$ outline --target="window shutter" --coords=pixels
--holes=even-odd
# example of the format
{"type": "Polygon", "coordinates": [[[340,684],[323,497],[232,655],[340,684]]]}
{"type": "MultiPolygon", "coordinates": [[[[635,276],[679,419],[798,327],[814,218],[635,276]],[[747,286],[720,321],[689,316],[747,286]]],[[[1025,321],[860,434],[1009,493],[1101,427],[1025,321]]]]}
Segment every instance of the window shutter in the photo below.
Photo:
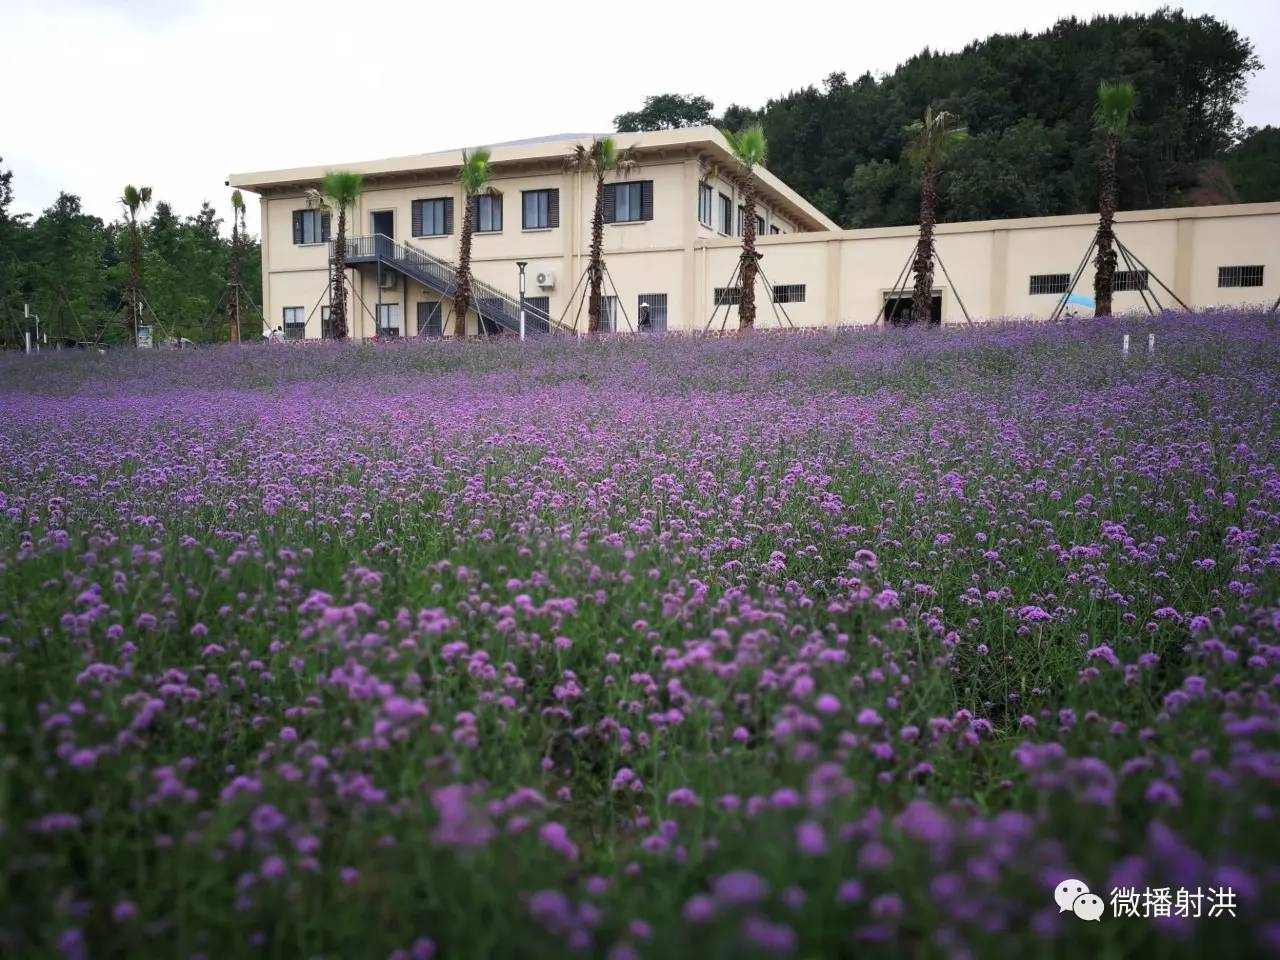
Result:
{"type": "Polygon", "coordinates": [[[479,203],[479,195],[474,195],[467,198],[471,211],[473,230],[479,231],[480,227],[479,220],[480,216],[479,203]]]}
{"type": "Polygon", "coordinates": [[[560,226],[559,205],[559,188],[548,190],[548,226],[552,228],[556,228],[560,226]]]}
{"type": "Polygon", "coordinates": [[[641,194],[641,220],[648,221],[653,220],[653,181],[648,180],[640,182],[641,194]]]}
{"type": "Polygon", "coordinates": [[[303,241],[302,211],[293,211],[292,216],[293,240],[293,244],[301,244],[303,241]]]}
{"type": "Polygon", "coordinates": [[[422,236],[422,201],[414,200],[411,206],[411,233],[413,237],[418,237],[422,236]]]}
{"type": "Polygon", "coordinates": [[[603,206],[603,219],[605,223],[614,223],[616,219],[616,190],[615,185],[609,184],[604,185],[603,206]]]}
{"type": "Polygon", "coordinates": [[[328,242],[330,238],[331,215],[328,213],[322,213],[321,218],[321,242],[328,242]]]}
{"type": "Polygon", "coordinates": [[[453,233],[453,197],[444,198],[444,234],[448,235],[453,233]]]}

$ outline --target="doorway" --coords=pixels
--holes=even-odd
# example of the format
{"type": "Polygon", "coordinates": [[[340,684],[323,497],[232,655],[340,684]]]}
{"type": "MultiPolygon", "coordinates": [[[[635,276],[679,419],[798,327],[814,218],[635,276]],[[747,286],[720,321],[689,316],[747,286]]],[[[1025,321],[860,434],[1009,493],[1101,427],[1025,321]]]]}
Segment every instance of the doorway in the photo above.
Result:
{"type": "Polygon", "coordinates": [[[371,217],[371,227],[373,235],[383,235],[394,239],[394,211],[390,210],[372,212],[371,217]]]}

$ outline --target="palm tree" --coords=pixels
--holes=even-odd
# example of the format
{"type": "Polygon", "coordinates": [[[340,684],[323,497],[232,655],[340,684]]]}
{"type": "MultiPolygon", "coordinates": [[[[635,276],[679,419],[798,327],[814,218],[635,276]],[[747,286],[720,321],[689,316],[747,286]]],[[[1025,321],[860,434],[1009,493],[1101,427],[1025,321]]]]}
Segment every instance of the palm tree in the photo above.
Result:
{"type": "Polygon", "coordinates": [[[923,119],[915,121],[906,128],[910,158],[921,165],[922,185],[919,225],[919,236],[914,261],[915,283],[912,301],[912,322],[928,322],[931,318],[934,252],[934,230],[936,222],[936,176],[941,162],[948,151],[967,136],[966,130],[957,126],[957,116],[947,111],[933,112],[932,107],[927,107],[923,119]]]}
{"type": "Polygon", "coordinates": [[[240,272],[240,263],[245,205],[241,192],[237,190],[231,194],[231,204],[233,208],[233,225],[228,272],[227,311],[229,343],[240,343],[239,304],[240,272]]]}
{"type": "MultiPolygon", "coordinates": [[[[470,152],[464,150],[458,179],[464,193],[464,206],[457,274],[457,283],[454,296],[454,311],[456,318],[456,335],[463,338],[466,334],[466,315],[470,305],[472,287],[471,264],[471,251],[476,201],[480,195],[491,193],[490,151],[484,147],[470,152]]],[[[483,319],[478,316],[481,333],[484,327],[483,319]]]]}
{"type": "Polygon", "coordinates": [[[756,250],[756,216],[754,167],[765,164],[767,148],[766,139],[761,125],[754,125],[737,132],[725,131],[724,134],[741,169],[741,185],[743,202],[742,247],[739,274],[739,307],[740,329],[752,329],[755,319],[755,286],[759,256],[756,250]]]}
{"type": "Polygon", "coordinates": [[[604,266],[602,253],[604,214],[604,187],[606,177],[613,171],[625,178],[635,167],[637,162],[633,149],[619,151],[613,137],[608,136],[592,140],[591,145],[577,144],[566,163],[567,168],[572,172],[593,174],[596,183],[588,273],[589,287],[589,333],[600,332],[601,324],[604,266]]]}
{"type": "Polygon", "coordinates": [[[140,291],[140,271],[141,249],[138,222],[138,214],[149,205],[152,197],[152,189],[146,186],[138,187],[127,184],[120,199],[128,217],[128,276],[125,293],[125,299],[129,317],[130,335],[133,342],[137,344],[139,313],[140,291]]]}
{"type": "Polygon", "coordinates": [[[1111,313],[1112,291],[1117,258],[1114,248],[1114,218],[1117,202],[1116,159],[1119,140],[1124,133],[1135,106],[1136,94],[1133,84],[1126,82],[1114,83],[1102,82],[1097,89],[1098,101],[1094,116],[1095,127],[1105,135],[1105,149],[1101,164],[1101,177],[1094,286],[1095,298],[1095,317],[1107,316],[1111,313]]]}
{"type": "Polygon", "coordinates": [[[356,202],[363,186],[363,175],[352,172],[328,172],[323,179],[320,192],[330,206],[337,209],[338,223],[333,249],[332,272],[331,324],[334,338],[344,340],[348,335],[345,287],[346,255],[346,210],[356,202]]]}

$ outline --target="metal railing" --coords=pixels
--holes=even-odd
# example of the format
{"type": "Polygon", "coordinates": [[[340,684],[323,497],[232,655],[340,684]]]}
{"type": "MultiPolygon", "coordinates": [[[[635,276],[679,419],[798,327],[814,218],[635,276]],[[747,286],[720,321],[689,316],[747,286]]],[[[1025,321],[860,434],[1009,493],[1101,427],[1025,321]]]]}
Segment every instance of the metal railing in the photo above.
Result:
{"type": "MultiPolygon", "coordinates": [[[[346,238],[346,260],[352,263],[381,261],[448,298],[455,295],[457,287],[457,268],[454,264],[382,234],[346,238]]],[[[483,318],[513,332],[519,332],[519,301],[500,290],[473,277],[471,281],[473,309],[483,318]]],[[[551,317],[549,313],[531,305],[525,300],[526,333],[572,332],[570,328],[551,317]]],[[[336,241],[331,241],[331,257],[336,241]]]]}

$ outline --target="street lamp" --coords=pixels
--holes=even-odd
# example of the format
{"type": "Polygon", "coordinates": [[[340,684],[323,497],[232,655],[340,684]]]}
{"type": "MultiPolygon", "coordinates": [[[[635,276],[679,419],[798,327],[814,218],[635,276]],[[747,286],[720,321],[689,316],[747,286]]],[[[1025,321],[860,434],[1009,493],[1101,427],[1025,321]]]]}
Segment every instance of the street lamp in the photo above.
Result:
{"type": "Polygon", "coordinates": [[[526,334],[525,296],[526,290],[526,273],[527,261],[517,261],[517,265],[519,272],[519,322],[520,340],[524,342],[526,334]]]}

